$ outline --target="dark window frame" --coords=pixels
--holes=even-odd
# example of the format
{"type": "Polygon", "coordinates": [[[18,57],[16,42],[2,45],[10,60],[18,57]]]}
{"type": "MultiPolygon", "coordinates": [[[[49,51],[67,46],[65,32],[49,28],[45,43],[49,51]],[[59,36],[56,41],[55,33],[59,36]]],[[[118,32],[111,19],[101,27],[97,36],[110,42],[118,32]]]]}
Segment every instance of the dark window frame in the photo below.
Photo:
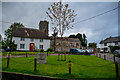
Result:
{"type": "Polygon", "coordinates": [[[25,49],[25,44],[20,44],[20,49],[25,49]]]}
{"type": "Polygon", "coordinates": [[[40,39],[40,42],[43,42],[43,39],[40,39]]]}
{"type": "Polygon", "coordinates": [[[34,42],[34,39],[32,37],[30,41],[33,42],[34,42]]]}
{"type": "Polygon", "coordinates": [[[39,45],[39,49],[43,49],[43,45],[39,45]]]}
{"type": "Polygon", "coordinates": [[[115,42],[115,45],[118,45],[118,42],[115,42]]]}
{"type": "Polygon", "coordinates": [[[104,43],[104,46],[107,46],[107,43],[104,43]]]}
{"type": "Polygon", "coordinates": [[[21,36],[20,41],[25,41],[25,39],[26,38],[22,37],[21,36]]]}

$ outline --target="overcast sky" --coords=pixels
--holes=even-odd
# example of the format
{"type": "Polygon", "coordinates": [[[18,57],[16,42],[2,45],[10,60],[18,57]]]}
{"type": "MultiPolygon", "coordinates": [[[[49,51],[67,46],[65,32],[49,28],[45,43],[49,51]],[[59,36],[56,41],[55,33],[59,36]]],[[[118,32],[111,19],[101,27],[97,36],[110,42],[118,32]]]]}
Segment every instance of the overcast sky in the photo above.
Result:
{"type": "MultiPolygon", "coordinates": [[[[74,21],[79,23],[74,24],[74,25],[73,29],[69,30],[65,32],[64,36],[69,36],[70,34],[85,33],[87,37],[88,41],[88,43],[90,42],[94,42],[99,43],[101,40],[106,38],[110,36],[118,36],[118,10],[115,10],[106,14],[102,15],[90,20],[86,21],[80,23],[77,21],[80,21],[96,15],[112,9],[118,6],[118,3],[116,2],[68,2],[64,2],[64,4],[69,4],[69,8],[70,8],[75,11],[75,12],[77,15],[74,21]]],[[[52,2],[2,2],[2,20],[5,21],[13,23],[15,22],[19,22],[25,25],[29,25],[24,27],[33,28],[39,29],[38,23],[39,25],[40,20],[48,20],[46,13],[47,9],[51,6],[52,2]]],[[[5,23],[2,23],[2,32],[4,35],[4,31],[12,24],[5,23]]],[[[49,25],[49,31],[50,36],[52,32],[51,29],[51,25],[49,25]]]]}

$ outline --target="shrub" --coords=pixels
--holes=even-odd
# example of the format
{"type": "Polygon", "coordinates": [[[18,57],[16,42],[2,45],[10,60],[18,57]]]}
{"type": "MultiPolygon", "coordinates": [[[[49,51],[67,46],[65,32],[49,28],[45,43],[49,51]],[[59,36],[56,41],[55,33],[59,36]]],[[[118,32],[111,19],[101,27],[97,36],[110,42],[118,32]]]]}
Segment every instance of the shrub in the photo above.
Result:
{"type": "Polygon", "coordinates": [[[58,53],[58,51],[53,52],[56,53],[58,53]]]}
{"type": "Polygon", "coordinates": [[[47,50],[48,52],[52,52],[54,50],[52,48],[48,48],[47,50]]]}
{"type": "Polygon", "coordinates": [[[44,52],[44,49],[41,49],[40,52],[44,52]]]}
{"type": "Polygon", "coordinates": [[[17,44],[14,43],[14,42],[10,42],[12,43],[9,43],[10,50],[15,51],[17,48],[17,44]]]}
{"type": "Polygon", "coordinates": [[[38,49],[35,45],[35,52],[37,52],[41,50],[39,49],[38,49]]]}
{"type": "Polygon", "coordinates": [[[116,49],[120,49],[119,48],[118,46],[113,46],[111,49],[112,54],[116,49]]]}

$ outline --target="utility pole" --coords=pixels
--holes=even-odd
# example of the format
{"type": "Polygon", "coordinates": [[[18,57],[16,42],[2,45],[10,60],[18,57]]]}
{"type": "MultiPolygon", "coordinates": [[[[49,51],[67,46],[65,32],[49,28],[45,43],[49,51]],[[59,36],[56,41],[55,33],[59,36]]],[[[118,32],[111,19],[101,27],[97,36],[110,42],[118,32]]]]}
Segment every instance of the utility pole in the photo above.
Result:
{"type": "MultiPolygon", "coordinates": [[[[120,36],[120,0],[118,3],[118,36],[120,36]]],[[[120,49],[120,44],[119,47],[120,49]]],[[[119,39],[119,38],[118,37],[118,39],[119,39]]]]}

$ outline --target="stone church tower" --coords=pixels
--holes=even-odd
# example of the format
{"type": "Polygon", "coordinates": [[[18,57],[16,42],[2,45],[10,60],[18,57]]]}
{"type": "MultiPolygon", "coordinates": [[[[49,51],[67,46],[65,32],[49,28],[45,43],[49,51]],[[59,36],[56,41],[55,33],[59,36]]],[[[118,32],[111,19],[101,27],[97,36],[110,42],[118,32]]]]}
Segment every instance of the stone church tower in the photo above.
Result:
{"type": "Polygon", "coordinates": [[[48,26],[49,22],[47,21],[40,21],[39,26],[39,30],[47,35],[49,35],[48,32],[49,34],[49,30],[48,26]]]}

